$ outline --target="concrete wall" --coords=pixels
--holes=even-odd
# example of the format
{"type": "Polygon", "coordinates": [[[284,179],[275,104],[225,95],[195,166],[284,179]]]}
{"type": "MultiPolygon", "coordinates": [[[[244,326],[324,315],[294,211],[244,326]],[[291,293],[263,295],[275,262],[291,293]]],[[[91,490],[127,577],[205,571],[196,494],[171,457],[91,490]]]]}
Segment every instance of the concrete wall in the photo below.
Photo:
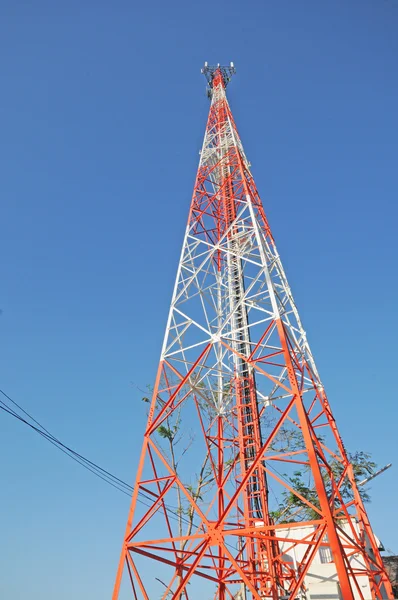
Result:
{"type": "MultiPolygon", "coordinates": [[[[315,557],[308,573],[305,579],[305,585],[307,589],[308,600],[343,600],[339,588],[336,569],[332,559],[331,553],[327,543],[327,538],[321,543],[323,544],[315,557]]],[[[286,552],[285,557],[292,562],[292,566],[301,561],[307,548],[306,544],[296,546],[293,550],[289,548],[289,542],[284,542],[280,544],[281,550],[286,552]]],[[[310,535],[316,528],[312,526],[301,527],[297,526],[283,531],[283,536],[293,539],[302,539],[310,535]]],[[[368,577],[364,576],[357,576],[357,583],[364,597],[371,599],[371,595],[368,577]]],[[[361,556],[357,554],[350,557],[350,563],[354,570],[364,568],[361,556]]],[[[349,534],[351,531],[350,525],[348,523],[339,525],[349,534]]],[[[356,600],[360,600],[360,595],[355,585],[353,587],[356,600]]],[[[358,533],[358,529],[355,523],[355,527],[358,533]]]]}

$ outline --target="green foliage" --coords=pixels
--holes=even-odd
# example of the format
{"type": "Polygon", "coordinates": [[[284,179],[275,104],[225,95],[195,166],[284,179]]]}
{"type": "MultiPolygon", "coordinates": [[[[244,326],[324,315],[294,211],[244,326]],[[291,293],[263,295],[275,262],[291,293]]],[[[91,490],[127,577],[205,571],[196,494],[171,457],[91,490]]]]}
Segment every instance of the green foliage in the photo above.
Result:
{"type": "MultiPolygon", "coordinates": [[[[277,509],[270,513],[275,523],[297,522],[318,519],[320,514],[316,511],[320,505],[310,469],[305,463],[301,469],[289,474],[284,473],[283,477],[293,491],[286,489],[282,493],[277,509]]],[[[186,438],[185,433],[180,431],[181,427],[180,410],[173,418],[166,417],[164,423],[157,428],[157,434],[167,442],[168,452],[171,456],[173,468],[177,471],[180,459],[190,447],[192,441],[187,441],[183,450],[176,457],[175,450],[180,441],[186,438]]],[[[343,478],[344,466],[340,460],[329,454],[328,465],[330,471],[321,463],[321,471],[327,495],[330,499],[333,494],[332,478],[339,485],[339,490],[344,503],[350,502],[353,498],[352,487],[346,474],[343,478]]],[[[277,453],[294,452],[298,453],[305,452],[305,446],[301,429],[293,427],[282,427],[270,446],[270,452],[277,453]]],[[[355,479],[359,481],[372,474],[377,466],[369,453],[362,451],[347,454],[353,469],[355,479]]],[[[212,471],[208,464],[208,455],[194,484],[185,486],[194,500],[203,500],[203,491],[214,482],[212,471]]],[[[201,381],[195,385],[199,391],[197,400],[202,409],[214,412],[214,406],[207,397],[205,384],[201,381]]],[[[193,510],[191,506],[185,507],[183,499],[178,489],[178,512],[180,516],[187,515],[191,522],[188,531],[192,528],[193,510]]],[[[370,502],[370,496],[367,490],[360,486],[359,492],[364,502],[370,502]]],[[[232,457],[225,461],[225,468],[229,468],[237,458],[232,457]]],[[[223,387],[223,395],[227,396],[231,391],[229,383],[223,387]]],[[[334,509],[339,507],[339,499],[335,494],[334,503],[334,509]]],[[[157,409],[162,407],[161,400],[157,400],[157,409]]],[[[145,396],[141,401],[149,403],[150,399],[145,396]]],[[[323,438],[317,438],[323,443],[323,438]]],[[[184,548],[186,542],[182,542],[184,548]]]]}
{"type": "Polygon", "coordinates": [[[178,431],[180,422],[178,420],[173,426],[169,427],[162,425],[157,428],[157,433],[163,438],[168,440],[171,444],[174,440],[178,431]]]}
{"type": "MultiPolygon", "coordinates": [[[[151,385],[147,384],[145,387],[149,395],[147,397],[146,395],[141,398],[142,402],[146,403],[150,403],[151,402],[150,397],[152,394],[153,393],[153,389],[151,385]]],[[[137,388],[140,389],[142,388],[137,388]]],[[[140,390],[143,391],[145,390],[140,390]]]]}
{"type": "MultiPolygon", "coordinates": [[[[275,522],[281,523],[285,523],[303,520],[317,519],[319,515],[316,511],[307,504],[296,494],[286,489],[282,494],[282,500],[277,510],[272,512],[272,516],[275,522]]],[[[292,488],[306,500],[318,508],[319,504],[317,493],[315,489],[307,485],[304,481],[302,472],[297,471],[290,477],[285,477],[292,488]]]]}
{"type": "MultiPolygon", "coordinates": [[[[377,468],[377,464],[371,460],[371,454],[361,451],[357,451],[353,453],[348,453],[348,458],[352,465],[354,474],[356,481],[359,481],[371,475],[377,468]]],[[[348,501],[352,499],[351,487],[347,477],[343,481],[340,490],[343,500],[348,501]]],[[[338,460],[333,460],[331,464],[333,475],[336,481],[340,479],[343,472],[343,466],[338,460]]],[[[370,496],[368,492],[365,488],[359,487],[359,492],[363,501],[366,502],[370,502],[370,496]]],[[[329,487],[327,485],[327,492],[331,491],[329,487]]]]}
{"type": "MultiPolygon", "coordinates": [[[[290,476],[285,475],[285,479],[294,491],[298,493],[303,499],[291,491],[287,490],[282,493],[282,500],[277,509],[272,514],[274,521],[280,523],[311,520],[319,518],[318,512],[303,500],[309,501],[316,509],[320,507],[318,496],[310,476],[309,467],[304,467],[303,471],[296,471],[290,476]]],[[[370,454],[362,451],[347,454],[353,467],[354,475],[357,481],[373,473],[377,465],[371,458],[370,454]]],[[[341,482],[340,492],[342,500],[347,503],[353,499],[353,491],[349,480],[346,475],[341,482]]],[[[329,463],[333,479],[337,484],[340,480],[344,471],[344,465],[334,457],[329,463]]],[[[331,478],[326,469],[322,469],[322,474],[327,495],[331,498],[333,489],[331,478]]],[[[370,497],[368,491],[360,486],[359,491],[363,502],[370,502],[370,497]]],[[[335,509],[341,504],[336,496],[335,501],[335,509]]]]}
{"type": "Polygon", "coordinates": [[[198,490],[193,486],[188,484],[187,486],[186,484],[186,488],[195,500],[199,500],[198,499],[202,501],[203,499],[198,490]]]}
{"type": "MultiPolygon", "coordinates": [[[[302,469],[289,475],[284,474],[284,478],[291,488],[303,498],[298,497],[296,493],[286,490],[282,493],[282,498],[277,508],[272,514],[274,521],[281,523],[317,519],[319,516],[318,512],[303,500],[307,501],[315,507],[319,509],[319,501],[309,467],[303,464],[302,469]]],[[[341,461],[329,455],[329,462],[330,472],[322,465],[321,470],[327,495],[331,498],[333,490],[332,477],[335,483],[340,483],[340,492],[343,502],[348,503],[353,499],[353,494],[351,484],[347,475],[342,478],[344,471],[344,466],[341,461]]],[[[305,446],[302,434],[300,429],[287,427],[281,429],[271,445],[271,450],[278,453],[304,451],[305,446]]],[[[370,454],[363,451],[348,453],[348,458],[353,468],[355,478],[358,482],[374,472],[377,466],[370,454]]],[[[358,487],[363,502],[370,502],[369,492],[362,487],[358,487]]],[[[334,507],[338,509],[339,499],[335,496],[334,507]]],[[[325,442],[322,438],[318,438],[321,442],[325,442]]],[[[336,457],[339,452],[335,451],[336,457]]]]}
{"type": "Polygon", "coordinates": [[[304,443],[302,434],[300,429],[290,429],[286,427],[281,427],[270,447],[274,451],[279,452],[283,452],[288,451],[290,452],[299,450],[304,448],[304,443]]]}

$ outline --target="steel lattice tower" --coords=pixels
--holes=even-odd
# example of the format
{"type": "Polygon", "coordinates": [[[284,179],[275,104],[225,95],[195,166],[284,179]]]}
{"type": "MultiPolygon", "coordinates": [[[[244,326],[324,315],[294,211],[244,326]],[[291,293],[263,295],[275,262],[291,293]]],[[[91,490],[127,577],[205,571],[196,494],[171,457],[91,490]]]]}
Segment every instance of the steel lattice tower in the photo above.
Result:
{"type": "Polygon", "coordinates": [[[355,478],[314,361],[226,96],[226,87],[235,70],[232,63],[227,67],[204,65],[211,105],[155,384],[153,392],[113,596],[148,600],[161,599],[307,599],[305,579],[320,548],[330,548],[343,600],[365,599],[360,582],[367,578],[373,598],[394,598],[355,478]],[[284,493],[296,499],[297,515],[285,523],[282,513],[275,519],[275,508],[284,493]],[[298,468],[308,474],[312,495],[292,486],[290,477],[298,468]],[[302,522],[300,512],[304,506],[313,517],[302,522]],[[298,537],[293,534],[298,525],[308,532],[298,537]],[[294,447],[285,442],[294,438],[294,447]]]}

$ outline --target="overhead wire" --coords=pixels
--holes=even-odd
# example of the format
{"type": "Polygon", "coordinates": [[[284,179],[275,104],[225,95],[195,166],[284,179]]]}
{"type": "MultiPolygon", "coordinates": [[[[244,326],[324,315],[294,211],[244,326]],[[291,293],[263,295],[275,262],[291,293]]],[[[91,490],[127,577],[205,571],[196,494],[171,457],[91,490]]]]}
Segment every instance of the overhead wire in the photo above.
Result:
{"type": "MultiPolygon", "coordinates": [[[[20,415],[3,401],[0,398],[0,409],[16,419],[37,433],[70,458],[92,473],[96,476],[122,493],[130,497],[135,489],[129,484],[94,462],[88,459],[81,454],[77,452],[57,438],[36,419],[0,388],[0,394],[15,406],[27,417],[33,422],[31,423],[20,415]]],[[[167,511],[168,516],[175,521],[184,523],[199,529],[198,523],[192,522],[181,514],[181,510],[162,501],[163,506],[167,511]]],[[[153,507],[153,499],[141,490],[139,490],[137,499],[140,503],[148,508],[153,507]],[[144,500],[152,502],[152,504],[148,504],[144,500]]],[[[226,545],[235,550],[235,546],[226,542],[226,545]]],[[[161,508],[160,504],[157,510],[161,508]]]]}
{"type": "MultiPolygon", "coordinates": [[[[13,409],[7,403],[0,399],[0,409],[16,419],[37,433],[70,458],[92,473],[96,476],[122,493],[130,497],[134,491],[134,487],[113,474],[96,463],[88,459],[69,446],[65,444],[55,436],[36,419],[6,393],[0,388],[0,394],[20,410],[31,422],[24,418],[13,409]]],[[[164,503],[164,506],[170,514],[171,518],[190,524],[190,521],[184,517],[178,509],[164,503]]],[[[149,508],[153,506],[142,500],[153,501],[151,497],[139,489],[137,501],[149,508]]]]}
{"type": "Polygon", "coordinates": [[[133,491],[133,489],[128,483],[124,482],[101,467],[90,461],[64,444],[59,440],[50,434],[47,430],[43,430],[29,422],[7,406],[5,403],[0,400],[0,409],[7,413],[29,427],[73,460],[91,472],[95,475],[125,494],[131,495],[124,489],[113,482],[120,482],[124,487],[133,491]],[[102,471],[104,475],[101,474],[102,471]]]}
{"type": "MultiPolygon", "coordinates": [[[[55,445],[60,446],[66,451],[71,453],[77,458],[90,465],[95,469],[100,471],[107,476],[121,484],[131,492],[133,491],[132,486],[127,483],[88,459],[63,443],[57,438],[38,421],[17,403],[7,394],[2,390],[0,388],[0,393],[10,401],[33,422],[38,426],[38,428],[29,423],[14,411],[12,411],[13,415],[14,416],[42,435],[50,441],[52,441],[55,445]]],[[[0,403],[9,408],[4,402],[0,400],[0,403]]]]}

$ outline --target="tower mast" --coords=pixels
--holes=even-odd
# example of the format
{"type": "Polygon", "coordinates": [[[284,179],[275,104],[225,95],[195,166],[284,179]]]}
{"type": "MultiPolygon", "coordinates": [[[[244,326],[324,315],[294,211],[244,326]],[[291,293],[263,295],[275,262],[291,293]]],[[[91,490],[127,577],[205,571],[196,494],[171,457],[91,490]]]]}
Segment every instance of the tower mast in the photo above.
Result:
{"type": "Polygon", "coordinates": [[[370,524],[319,375],[226,97],[226,88],[235,70],[234,66],[204,66],[211,105],[155,384],[112,600],[120,599],[122,572],[126,568],[130,597],[137,599],[235,599],[243,589],[247,600],[306,598],[306,579],[320,547],[330,547],[343,600],[365,599],[361,583],[367,580],[373,599],[394,598],[370,524]],[[298,511],[284,519],[275,511],[282,494],[291,494],[298,511]],[[296,469],[304,469],[310,478],[312,494],[294,488],[291,483],[296,469]],[[312,517],[303,522],[298,515],[305,508],[312,517]],[[144,508],[137,502],[145,498],[144,508]],[[294,446],[284,443],[293,439],[294,446]]]}

